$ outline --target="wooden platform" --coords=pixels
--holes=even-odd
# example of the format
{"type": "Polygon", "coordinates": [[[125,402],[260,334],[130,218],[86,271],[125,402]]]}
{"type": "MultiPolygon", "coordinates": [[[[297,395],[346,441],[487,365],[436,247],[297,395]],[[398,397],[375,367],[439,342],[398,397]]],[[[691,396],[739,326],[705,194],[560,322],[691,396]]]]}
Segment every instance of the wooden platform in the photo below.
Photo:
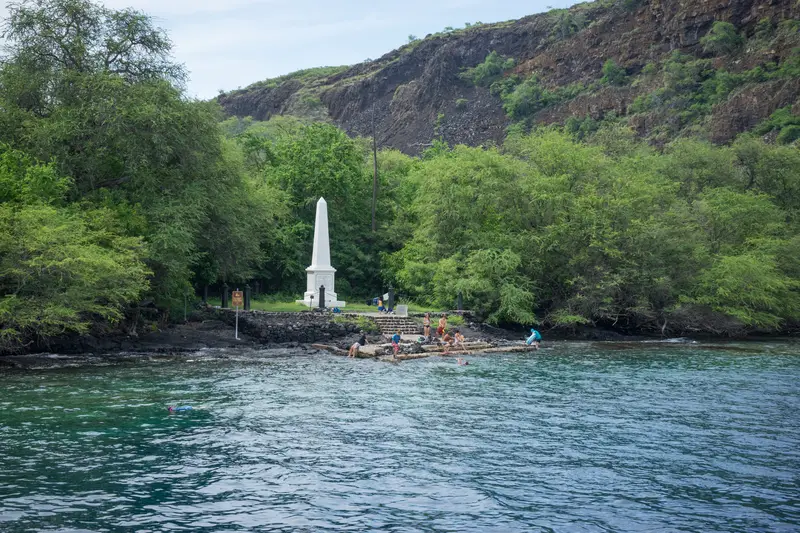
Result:
{"type": "MultiPolygon", "coordinates": [[[[531,352],[538,351],[535,347],[526,345],[500,346],[495,346],[489,343],[477,342],[473,343],[465,343],[459,348],[451,347],[445,352],[445,346],[439,345],[422,345],[423,353],[399,354],[395,359],[391,354],[391,344],[369,345],[362,347],[356,357],[365,359],[374,358],[390,361],[401,361],[421,359],[433,356],[458,357],[474,354],[508,353],[531,352]],[[389,355],[378,355],[378,348],[382,351],[389,351],[389,355]]],[[[313,348],[327,351],[338,356],[348,356],[348,351],[334,346],[319,344],[312,344],[313,348]]]]}

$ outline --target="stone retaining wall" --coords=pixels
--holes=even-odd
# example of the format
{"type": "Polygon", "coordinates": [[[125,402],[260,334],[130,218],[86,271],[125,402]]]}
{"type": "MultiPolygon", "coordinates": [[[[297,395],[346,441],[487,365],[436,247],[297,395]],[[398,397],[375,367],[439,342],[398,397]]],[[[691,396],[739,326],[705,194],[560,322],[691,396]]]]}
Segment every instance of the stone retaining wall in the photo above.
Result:
{"type": "MultiPolygon", "coordinates": [[[[316,312],[287,312],[239,311],[239,331],[264,343],[288,343],[292,342],[307,343],[313,343],[336,340],[357,335],[360,327],[355,322],[357,315],[316,312]]],[[[222,309],[212,308],[207,312],[233,328],[235,322],[235,311],[230,309],[222,309]]]]}

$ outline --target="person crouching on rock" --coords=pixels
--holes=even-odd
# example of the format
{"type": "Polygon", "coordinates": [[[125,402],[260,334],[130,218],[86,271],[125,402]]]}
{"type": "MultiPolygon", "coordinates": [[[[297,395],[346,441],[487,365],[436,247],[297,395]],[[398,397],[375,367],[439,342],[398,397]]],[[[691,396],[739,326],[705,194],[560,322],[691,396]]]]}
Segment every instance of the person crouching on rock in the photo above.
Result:
{"type": "Polygon", "coordinates": [[[365,333],[362,330],[361,335],[358,341],[353,344],[350,348],[348,352],[348,357],[355,358],[358,353],[361,347],[366,346],[367,342],[365,333]]]}
{"type": "Polygon", "coordinates": [[[442,339],[445,347],[444,348],[444,353],[448,353],[449,349],[453,346],[454,342],[454,338],[447,332],[445,330],[443,338],[442,339]]]}
{"type": "Polygon", "coordinates": [[[454,339],[453,346],[457,348],[458,349],[464,349],[464,345],[465,339],[464,335],[457,329],[454,333],[454,339]]]}
{"type": "Polygon", "coordinates": [[[399,329],[392,337],[393,356],[396,358],[400,347],[399,344],[401,340],[401,335],[399,329]]]}

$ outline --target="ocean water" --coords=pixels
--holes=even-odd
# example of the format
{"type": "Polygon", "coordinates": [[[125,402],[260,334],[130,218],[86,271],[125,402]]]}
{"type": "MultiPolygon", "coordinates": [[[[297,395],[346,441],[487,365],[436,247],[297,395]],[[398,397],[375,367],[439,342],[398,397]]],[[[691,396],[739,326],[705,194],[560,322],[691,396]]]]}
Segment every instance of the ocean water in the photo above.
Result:
{"type": "Polygon", "coordinates": [[[404,532],[619,531],[765,532],[800,531],[800,344],[554,343],[536,354],[469,356],[470,366],[458,367],[454,360],[438,357],[397,364],[340,358],[313,351],[204,352],[182,360],[0,373],[0,532],[55,531],[78,532],[391,531],[404,532]],[[192,411],[169,414],[168,406],[192,405],[192,411]]]}

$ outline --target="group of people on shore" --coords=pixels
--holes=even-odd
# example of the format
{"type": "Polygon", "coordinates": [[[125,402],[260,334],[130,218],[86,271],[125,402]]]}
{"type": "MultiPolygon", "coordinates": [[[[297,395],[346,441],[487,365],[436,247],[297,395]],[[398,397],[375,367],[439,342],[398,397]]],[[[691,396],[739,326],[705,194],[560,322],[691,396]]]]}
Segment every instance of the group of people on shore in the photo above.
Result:
{"type": "MultiPolygon", "coordinates": [[[[444,353],[448,353],[453,348],[457,349],[462,348],[466,340],[464,335],[456,328],[451,335],[447,328],[447,313],[442,313],[437,325],[436,334],[440,343],[445,344],[444,353]]],[[[432,341],[431,329],[432,323],[431,313],[427,312],[423,318],[423,328],[424,338],[419,339],[422,342],[428,342],[432,341]]],[[[348,352],[348,357],[353,358],[357,355],[361,347],[366,346],[367,342],[365,333],[362,331],[359,340],[352,345],[348,352]]],[[[531,334],[526,340],[526,345],[534,347],[538,349],[542,338],[541,334],[535,329],[531,328],[531,334]]],[[[392,335],[391,340],[394,358],[396,357],[400,348],[400,343],[402,339],[399,329],[392,335]]],[[[460,357],[459,364],[462,364],[460,357]]]]}
{"type": "MultiPolygon", "coordinates": [[[[445,345],[445,353],[447,353],[451,347],[457,347],[461,345],[465,342],[465,336],[456,328],[451,335],[447,328],[447,314],[443,313],[439,319],[436,331],[439,341],[445,345]]],[[[431,329],[432,321],[430,313],[425,313],[423,320],[423,332],[425,341],[432,341],[431,329]]]]}

